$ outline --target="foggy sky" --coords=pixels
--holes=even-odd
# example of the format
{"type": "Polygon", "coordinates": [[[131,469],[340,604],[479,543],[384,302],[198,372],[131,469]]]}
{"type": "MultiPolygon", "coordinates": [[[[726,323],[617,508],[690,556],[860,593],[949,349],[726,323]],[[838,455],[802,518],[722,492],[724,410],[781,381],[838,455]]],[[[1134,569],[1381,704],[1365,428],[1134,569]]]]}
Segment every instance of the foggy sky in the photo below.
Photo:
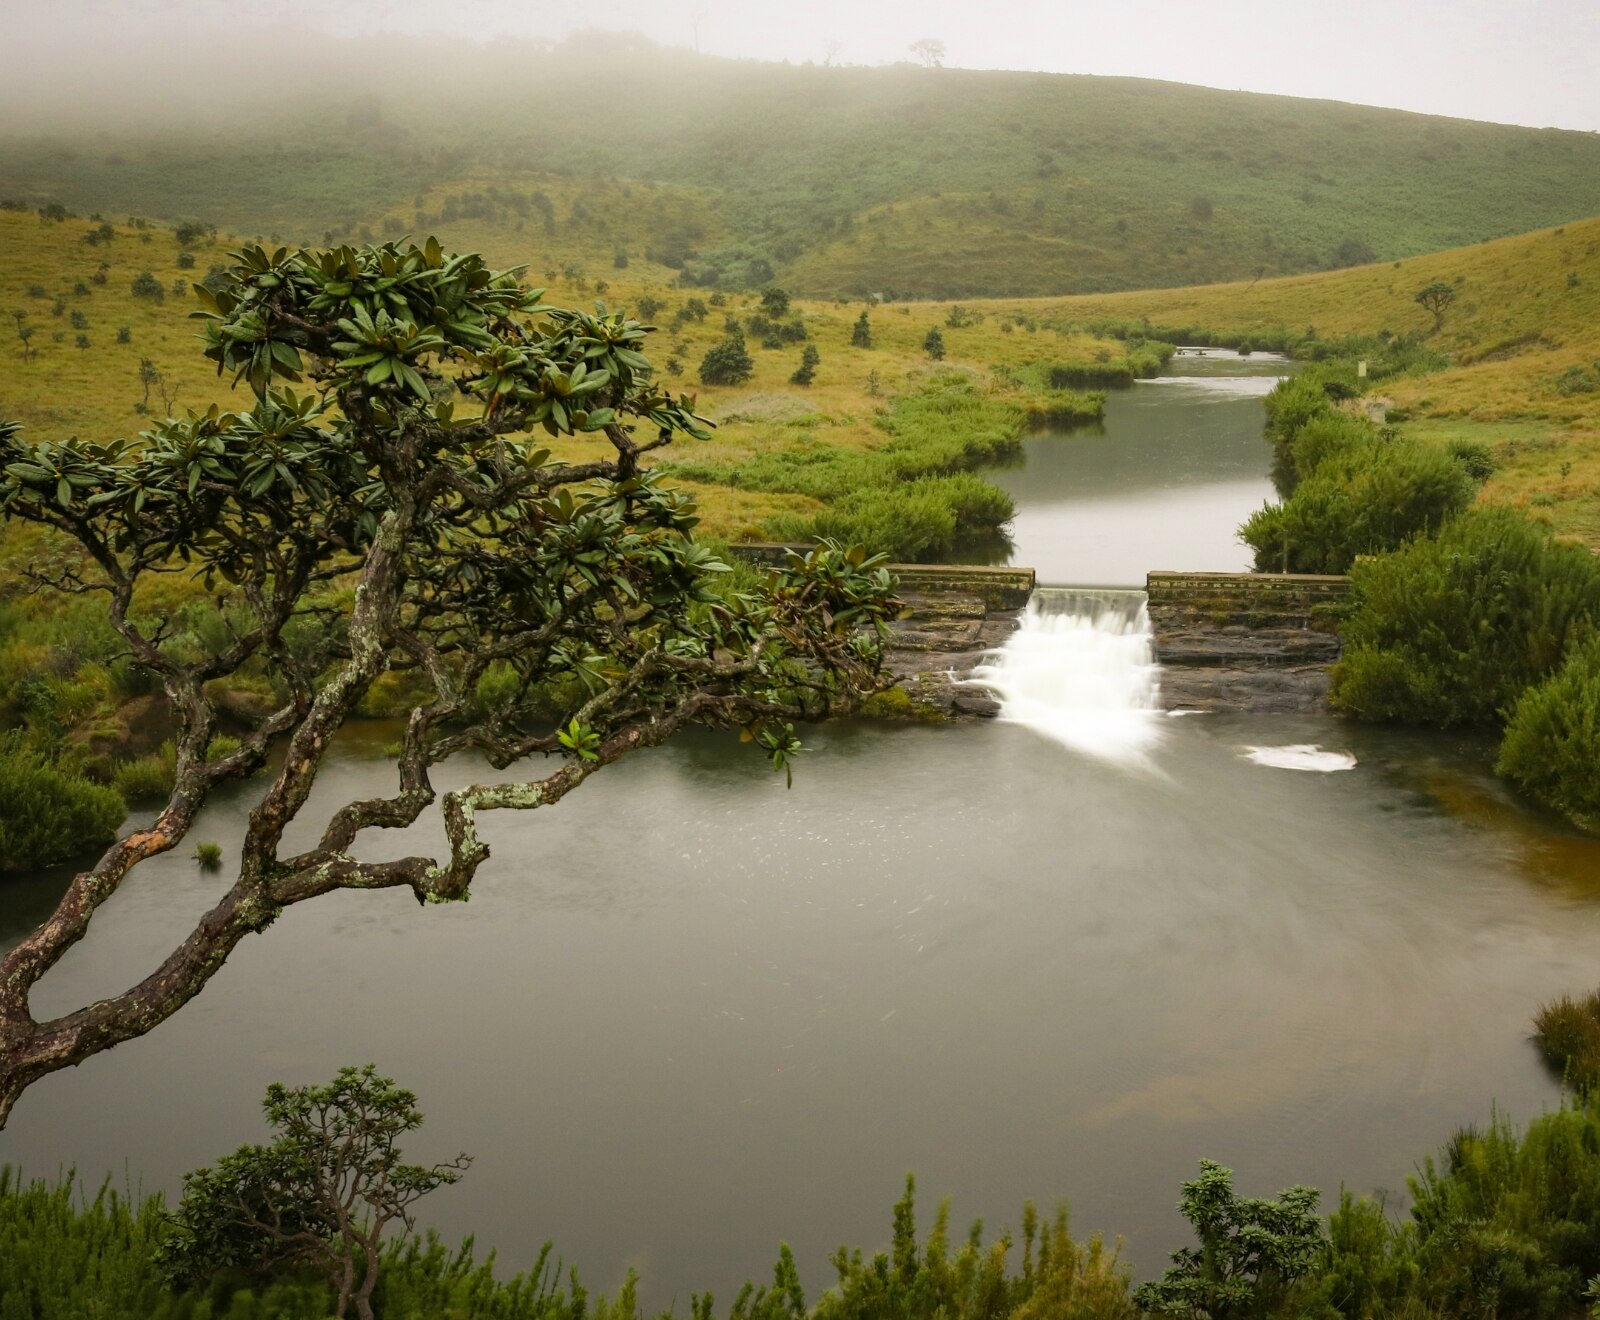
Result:
{"type": "Polygon", "coordinates": [[[19,68],[80,68],[129,40],[162,39],[177,51],[198,54],[258,19],[351,36],[440,33],[486,41],[502,35],[559,39],[580,27],[638,31],[660,43],[734,57],[872,65],[909,59],[908,44],[923,37],[943,41],[948,66],[1140,76],[1240,90],[1325,98],[1515,124],[1600,130],[1600,0],[1101,0],[618,0],[596,0],[584,6],[549,0],[254,0],[248,6],[198,0],[0,0],[8,62],[19,68]]]}

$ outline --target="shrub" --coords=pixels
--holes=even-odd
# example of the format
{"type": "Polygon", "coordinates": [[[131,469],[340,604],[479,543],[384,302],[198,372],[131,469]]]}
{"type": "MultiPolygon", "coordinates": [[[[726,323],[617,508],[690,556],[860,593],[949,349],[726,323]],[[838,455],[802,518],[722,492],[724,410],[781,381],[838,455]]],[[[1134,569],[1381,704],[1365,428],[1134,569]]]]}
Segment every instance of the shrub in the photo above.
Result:
{"type": "Polygon", "coordinates": [[[1572,650],[1558,670],[1546,680],[1523,693],[1513,710],[1499,754],[1497,772],[1514,781],[1533,798],[1559,811],[1586,828],[1600,830],[1600,690],[1600,637],[1592,636],[1572,650]]]}
{"type": "Polygon", "coordinates": [[[111,842],[127,810],[119,793],[57,767],[48,756],[12,735],[0,743],[0,871],[30,870],[54,863],[83,850],[111,842]]]}
{"type": "Polygon", "coordinates": [[[800,365],[790,377],[790,383],[807,387],[813,383],[820,360],[820,355],[815,345],[808,343],[803,352],[800,365]]]}
{"type": "Polygon", "coordinates": [[[1383,439],[1374,434],[1352,443],[1331,418],[1304,428],[1299,438],[1309,446],[1331,436],[1335,447],[1325,453],[1284,502],[1259,509],[1240,529],[1240,536],[1255,552],[1255,569],[1334,574],[1347,572],[1358,556],[1393,551],[1412,538],[1433,533],[1472,503],[1476,485],[1464,469],[1441,450],[1412,441],[1383,439]]]}
{"type": "Polygon", "coordinates": [[[131,285],[131,292],[136,297],[153,299],[158,302],[164,301],[165,289],[161,281],[147,270],[135,277],[131,285]]]}
{"type": "Polygon", "coordinates": [[[923,341],[922,347],[929,357],[937,361],[943,359],[945,355],[945,347],[943,337],[938,327],[931,327],[927,333],[923,341]]]}
{"type": "Polygon", "coordinates": [[[222,863],[223,851],[220,844],[213,842],[198,842],[193,853],[193,858],[203,870],[212,871],[219,869],[222,863]]]}
{"type": "Polygon", "coordinates": [[[176,772],[176,758],[174,746],[169,742],[156,754],[120,763],[113,775],[113,785],[118,793],[129,802],[147,801],[167,798],[172,791],[176,772]]]}
{"type": "Polygon", "coordinates": [[[1284,1191],[1278,1201],[1239,1197],[1233,1192],[1231,1171],[1209,1160],[1201,1160],[1199,1179],[1183,1184],[1179,1208],[1195,1229],[1200,1245],[1172,1253],[1173,1264],[1159,1281],[1143,1284],[1133,1292],[1134,1301],[1141,1309],[1159,1316],[1208,1317],[1212,1320],[1278,1313],[1274,1304],[1283,1300],[1289,1289],[1319,1262],[1326,1244],[1322,1226],[1314,1213],[1319,1193],[1302,1185],[1284,1191]]]}
{"type": "Polygon", "coordinates": [[[1448,454],[1466,470],[1470,476],[1480,483],[1488,480],[1496,470],[1497,465],[1488,446],[1480,442],[1460,439],[1450,441],[1447,450],[1448,454]]]}
{"type": "Polygon", "coordinates": [[[851,343],[852,347],[871,348],[873,344],[870,322],[868,313],[864,308],[852,327],[851,343]]]}
{"type": "Polygon", "coordinates": [[[1513,509],[1473,509],[1449,522],[1436,539],[1414,541],[1399,552],[1356,563],[1351,569],[1353,608],[1342,629],[1347,649],[1334,671],[1333,701],[1342,709],[1363,718],[1449,726],[1493,723],[1504,719],[1526,688],[1548,677],[1562,662],[1571,643],[1585,634],[1600,615],[1600,562],[1580,547],[1555,542],[1549,531],[1513,509]]]}
{"type": "Polygon", "coordinates": [[[1590,1093],[1600,1081],[1600,990],[1575,1001],[1568,995],[1541,1007],[1535,1017],[1535,1038],[1546,1060],[1562,1077],[1566,1083],[1581,1093],[1590,1093]]]}
{"type": "Polygon", "coordinates": [[[735,326],[720,343],[714,346],[705,354],[699,369],[701,383],[713,385],[737,385],[749,380],[753,374],[754,366],[745,345],[743,335],[735,326]]]}

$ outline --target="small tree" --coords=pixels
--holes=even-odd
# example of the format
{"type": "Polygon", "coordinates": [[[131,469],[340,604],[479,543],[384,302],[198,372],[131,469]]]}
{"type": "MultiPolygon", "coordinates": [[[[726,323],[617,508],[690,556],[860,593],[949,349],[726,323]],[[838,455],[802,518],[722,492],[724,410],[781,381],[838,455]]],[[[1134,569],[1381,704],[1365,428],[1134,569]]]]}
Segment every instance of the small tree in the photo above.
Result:
{"type": "Polygon", "coordinates": [[[931,327],[924,339],[922,347],[927,354],[934,360],[942,360],[945,355],[945,346],[942,334],[938,327],[931,327]]]}
{"type": "Polygon", "coordinates": [[[325,1275],[336,1294],[334,1316],[345,1318],[353,1302],[359,1320],[370,1320],[384,1233],[397,1220],[408,1233],[413,1227],[412,1208],[423,1195],[457,1181],[471,1161],[466,1154],[430,1167],[404,1163],[397,1142],[424,1122],[413,1093],[382,1077],[370,1066],[342,1068],[329,1085],[290,1088],[276,1082],[268,1088],[262,1109],[278,1138],[269,1146],[249,1145],[185,1176],[183,1199],[172,1217],[172,1230],[158,1250],[158,1262],[170,1282],[181,1287],[203,1287],[221,1270],[242,1270],[263,1280],[288,1269],[311,1268],[325,1275]]]}
{"type": "Polygon", "coordinates": [[[747,350],[742,331],[735,321],[729,329],[724,339],[705,354],[699,369],[699,377],[703,384],[718,385],[737,385],[749,380],[753,374],[754,364],[747,350]]]}
{"type": "Polygon", "coordinates": [[[81,351],[86,350],[92,347],[92,343],[89,336],[84,333],[78,333],[75,337],[75,346],[81,351]]]}
{"type": "Polygon", "coordinates": [[[946,54],[946,47],[942,40],[935,38],[923,38],[911,43],[908,48],[911,54],[920,62],[929,67],[941,67],[946,54]]]}
{"type": "Polygon", "coordinates": [[[142,403],[145,409],[148,409],[151,387],[164,385],[163,375],[152,360],[147,357],[141,357],[139,364],[139,380],[143,390],[142,403]]]}
{"type": "Polygon", "coordinates": [[[873,344],[871,328],[868,312],[863,308],[853,327],[851,338],[851,346],[861,348],[871,348],[873,344]]]}
{"type": "Polygon", "coordinates": [[[800,365],[790,377],[790,383],[802,386],[809,386],[815,379],[816,369],[820,362],[820,355],[814,344],[808,343],[803,352],[800,365]]]}
{"type": "Polygon", "coordinates": [[[35,328],[26,324],[27,311],[18,309],[10,312],[15,324],[16,332],[21,345],[22,356],[24,364],[30,363],[37,354],[37,350],[31,346],[31,341],[35,332],[35,328]]]}
{"type": "Polygon", "coordinates": [[[762,292],[760,303],[762,312],[769,317],[775,319],[780,318],[787,314],[790,304],[790,298],[786,291],[777,287],[769,287],[762,292]]]}
{"type": "Polygon", "coordinates": [[[164,301],[165,289],[160,280],[147,270],[135,277],[131,285],[131,292],[136,297],[153,299],[158,302],[164,301]]]}
{"type": "Polygon", "coordinates": [[[1414,301],[1431,313],[1434,319],[1433,332],[1437,333],[1441,329],[1445,312],[1457,299],[1457,290],[1450,284],[1443,281],[1434,281],[1423,288],[1415,296],[1414,301]]]}
{"type": "Polygon", "coordinates": [[[1232,1188],[1232,1172],[1211,1160],[1200,1161],[1200,1178],[1183,1184],[1179,1208],[1195,1229],[1200,1245],[1173,1252],[1173,1264],[1161,1279],[1143,1284],[1133,1292],[1136,1305],[1154,1315],[1209,1320],[1277,1312],[1270,1308],[1287,1288],[1311,1269],[1326,1239],[1316,1209],[1319,1193],[1301,1185],[1282,1192],[1278,1201],[1237,1197],[1232,1188]]]}

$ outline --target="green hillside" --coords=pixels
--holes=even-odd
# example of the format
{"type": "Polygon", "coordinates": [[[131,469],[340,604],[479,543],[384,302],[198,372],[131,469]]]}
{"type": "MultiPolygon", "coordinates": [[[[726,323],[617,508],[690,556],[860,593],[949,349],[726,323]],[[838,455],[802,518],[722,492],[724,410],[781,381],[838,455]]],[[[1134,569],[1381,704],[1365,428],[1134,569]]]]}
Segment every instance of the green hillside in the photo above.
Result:
{"type": "Polygon", "coordinates": [[[134,95],[122,127],[90,126],[68,101],[0,89],[0,122],[31,127],[0,138],[0,198],[172,220],[199,216],[233,230],[307,240],[438,226],[438,198],[528,224],[530,237],[607,222],[694,284],[754,288],[774,280],[813,296],[959,297],[1112,291],[1270,276],[1409,257],[1600,213],[1600,137],[1132,79],[919,68],[838,68],[732,61],[652,49],[637,39],[591,35],[559,47],[393,42],[381,54],[328,39],[290,64],[265,53],[230,70],[230,108],[210,108],[202,120],[153,94],[134,95]],[[615,210],[538,212],[538,189],[506,181],[531,172],[617,189],[653,182],[675,198],[665,210],[640,191],[615,210]]]}

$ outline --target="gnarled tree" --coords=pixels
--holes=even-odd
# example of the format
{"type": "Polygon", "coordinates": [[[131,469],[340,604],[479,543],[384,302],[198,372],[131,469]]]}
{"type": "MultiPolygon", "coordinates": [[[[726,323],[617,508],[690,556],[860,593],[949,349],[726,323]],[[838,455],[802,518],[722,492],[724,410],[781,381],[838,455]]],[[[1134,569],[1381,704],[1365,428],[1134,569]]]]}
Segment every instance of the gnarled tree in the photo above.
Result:
{"type": "Polygon", "coordinates": [[[420,902],[462,899],[490,849],[480,834],[480,813],[552,805],[606,765],[691,723],[744,730],[780,769],[798,747],[793,722],[839,714],[882,685],[877,632],[895,608],[892,579],[875,560],[833,545],[791,560],[757,591],[716,590],[727,566],[692,538],[693,502],[656,482],[639,457],[682,434],[707,434],[688,401],[656,387],[641,350],[646,330],[620,313],[560,310],[475,255],[447,255],[432,241],[312,252],[245,248],[216,292],[197,286],[208,357],[254,392],[253,407],[165,422],[135,442],[27,441],[16,426],[0,424],[0,513],[55,529],[81,550],[79,565],[39,580],[57,590],[101,593],[133,660],[159,678],[173,709],[177,781],[164,807],[74,878],[51,917],[0,960],[0,1125],[30,1083],[152,1029],[199,992],[244,936],[264,930],[284,908],[336,890],[409,886],[420,902]],[[42,1022],[30,1012],[30,996],[138,864],[179,844],[218,785],[259,771],[277,752],[280,766],[254,802],[233,881],[175,949],[125,992],[42,1022]],[[404,670],[422,693],[405,722],[393,794],[341,804],[308,850],[285,849],[285,830],[304,810],[329,744],[377,679],[404,670]],[[366,833],[407,827],[437,802],[431,767],[470,750],[500,770],[536,757],[538,769],[442,794],[447,854],[376,859],[366,833]],[[197,652],[145,603],[151,577],[190,573],[230,624],[226,644],[197,652]],[[207,755],[219,731],[219,689],[243,674],[269,675],[279,698],[224,754],[207,755]],[[593,437],[605,457],[558,463],[532,437],[593,437]]]}

